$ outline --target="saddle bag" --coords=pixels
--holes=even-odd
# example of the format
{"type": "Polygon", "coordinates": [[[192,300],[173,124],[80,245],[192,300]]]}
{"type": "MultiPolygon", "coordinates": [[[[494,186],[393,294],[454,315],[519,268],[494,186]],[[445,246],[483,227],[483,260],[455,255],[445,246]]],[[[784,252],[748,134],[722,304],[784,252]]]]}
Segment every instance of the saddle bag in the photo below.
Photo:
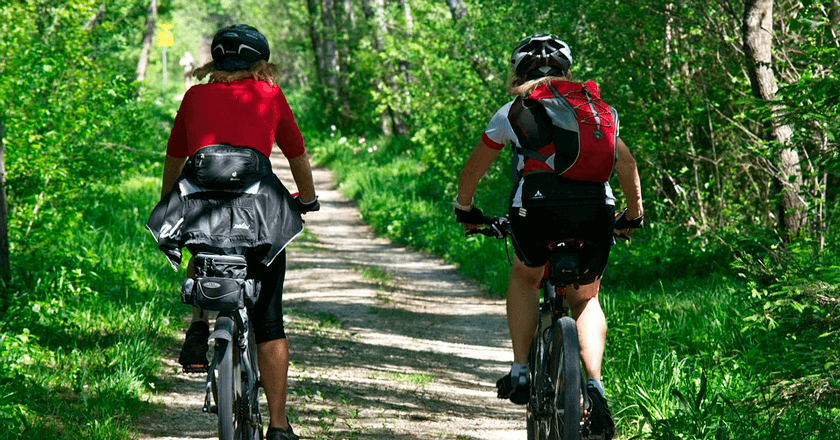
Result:
{"type": "Polygon", "coordinates": [[[231,311],[243,308],[249,308],[255,305],[259,296],[260,284],[258,280],[247,278],[247,271],[248,267],[246,259],[243,255],[224,255],[205,253],[199,253],[194,257],[195,273],[194,278],[188,278],[182,286],[181,299],[184,304],[196,306],[209,311],[231,311]]]}

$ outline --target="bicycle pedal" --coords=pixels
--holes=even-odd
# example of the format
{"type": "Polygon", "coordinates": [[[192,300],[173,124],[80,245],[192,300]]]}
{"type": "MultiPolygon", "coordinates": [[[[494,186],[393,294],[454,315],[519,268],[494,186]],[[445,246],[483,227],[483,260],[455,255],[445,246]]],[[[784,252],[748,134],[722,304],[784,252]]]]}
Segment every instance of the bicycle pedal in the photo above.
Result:
{"type": "Polygon", "coordinates": [[[187,374],[196,373],[205,373],[209,370],[209,365],[203,364],[189,364],[185,365],[182,365],[184,373],[189,373],[187,374]]]}

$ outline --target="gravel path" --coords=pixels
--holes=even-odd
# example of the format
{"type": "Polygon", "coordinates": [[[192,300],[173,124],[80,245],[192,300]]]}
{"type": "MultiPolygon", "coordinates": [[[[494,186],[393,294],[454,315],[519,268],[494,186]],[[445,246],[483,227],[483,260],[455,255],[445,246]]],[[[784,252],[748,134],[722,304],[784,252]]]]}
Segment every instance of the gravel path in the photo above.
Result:
{"type": "MultiPolygon", "coordinates": [[[[317,167],[313,172],[323,210],[305,216],[307,233],[290,245],[284,301],[292,362],[290,373],[289,408],[294,427],[302,439],[453,439],[457,440],[524,439],[524,409],[495,398],[495,380],[506,372],[512,356],[502,300],[485,295],[472,283],[458,274],[454,267],[437,258],[404,248],[379,238],[361,220],[357,208],[337,191],[330,172],[317,167]]],[[[177,345],[167,355],[165,361],[172,374],[152,402],[156,408],[137,425],[140,440],[216,439],[216,416],[201,414],[203,376],[178,374],[177,345]]],[[[285,159],[275,151],[273,162],[277,173],[288,186],[292,181],[285,159]]]]}

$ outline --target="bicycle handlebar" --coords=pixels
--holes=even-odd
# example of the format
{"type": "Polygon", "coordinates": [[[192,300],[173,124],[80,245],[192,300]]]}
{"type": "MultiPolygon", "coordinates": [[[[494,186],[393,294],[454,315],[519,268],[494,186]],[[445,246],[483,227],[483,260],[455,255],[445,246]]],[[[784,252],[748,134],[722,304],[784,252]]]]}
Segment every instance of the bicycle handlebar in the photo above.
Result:
{"type": "MultiPolygon", "coordinates": [[[[485,216],[481,224],[488,226],[486,228],[482,228],[466,231],[465,236],[470,236],[479,234],[500,239],[504,239],[511,234],[510,223],[508,217],[487,217],[485,216]]],[[[624,216],[626,209],[617,216],[615,227],[617,225],[620,229],[634,229],[644,227],[642,220],[637,220],[638,224],[632,224],[633,221],[627,221],[624,216]]],[[[620,239],[629,240],[629,236],[617,233],[614,227],[613,236],[620,239]]]]}
{"type": "Polygon", "coordinates": [[[468,236],[480,234],[490,237],[501,239],[503,239],[510,235],[510,220],[506,217],[487,217],[485,216],[482,224],[486,225],[489,227],[466,231],[465,236],[468,236]]]}

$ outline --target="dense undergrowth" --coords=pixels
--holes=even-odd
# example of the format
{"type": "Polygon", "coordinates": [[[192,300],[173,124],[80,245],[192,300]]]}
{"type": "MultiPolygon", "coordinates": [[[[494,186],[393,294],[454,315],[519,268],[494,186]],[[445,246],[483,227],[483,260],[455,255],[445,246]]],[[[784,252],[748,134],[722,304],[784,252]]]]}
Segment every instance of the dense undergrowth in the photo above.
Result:
{"type": "MultiPolygon", "coordinates": [[[[837,346],[840,342],[840,280],[837,250],[827,249],[816,259],[810,243],[758,245],[754,237],[762,231],[697,232],[678,225],[665,210],[648,207],[649,228],[638,233],[629,245],[623,242],[614,247],[602,287],[602,301],[610,327],[604,377],[623,438],[678,439],[727,439],[840,438],[836,428],[840,418],[840,381],[837,346]]],[[[495,295],[504,292],[509,264],[505,244],[490,238],[465,238],[450,212],[459,162],[437,167],[418,158],[429,148],[407,141],[355,138],[335,133],[315,141],[316,158],[323,164],[335,170],[342,192],[356,200],[364,218],[386,237],[456,262],[463,273],[483,283],[495,295]]],[[[497,163],[481,186],[475,202],[489,215],[504,213],[507,181],[503,164],[497,163]]],[[[472,145],[463,146],[464,161],[472,145]]]]}
{"type": "Polygon", "coordinates": [[[184,312],[174,293],[175,275],[154,248],[153,241],[143,227],[158,187],[157,169],[147,165],[123,173],[122,183],[114,185],[93,185],[85,194],[89,204],[77,210],[68,210],[42,233],[61,234],[64,245],[59,248],[44,250],[16,258],[8,281],[3,283],[4,298],[0,334],[0,438],[73,438],[96,439],[129,438],[131,417],[143,407],[159,373],[161,349],[169,344],[184,312]]]}

